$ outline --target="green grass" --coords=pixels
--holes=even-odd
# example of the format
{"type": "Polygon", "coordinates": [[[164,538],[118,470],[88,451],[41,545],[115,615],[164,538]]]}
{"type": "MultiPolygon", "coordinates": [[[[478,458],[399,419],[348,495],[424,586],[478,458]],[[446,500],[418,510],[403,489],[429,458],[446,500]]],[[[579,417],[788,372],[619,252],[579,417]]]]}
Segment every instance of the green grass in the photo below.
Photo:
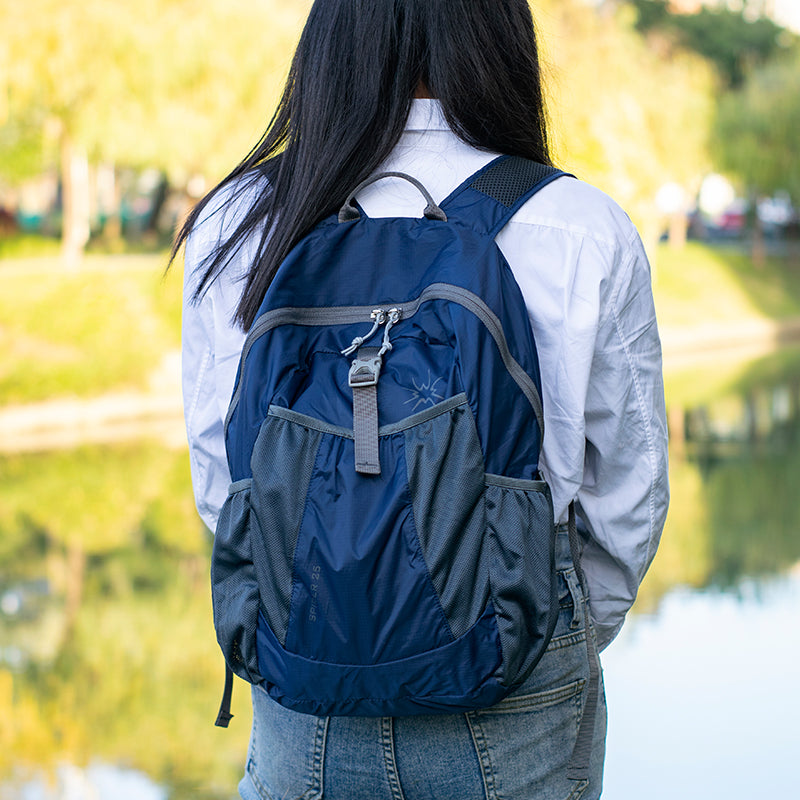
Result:
{"type": "Polygon", "coordinates": [[[663,245],[657,252],[654,265],[654,295],[660,324],[666,326],[686,326],[713,322],[734,323],[746,317],[781,319],[800,316],[800,264],[787,259],[769,258],[763,268],[756,268],[748,254],[731,247],[711,247],[697,243],[690,243],[680,251],[663,245]]]}
{"type": "Polygon", "coordinates": [[[0,260],[0,347],[4,354],[0,366],[0,405],[30,402],[63,395],[90,396],[117,388],[146,389],[149,374],[157,367],[166,351],[180,346],[181,273],[179,266],[164,278],[165,254],[130,256],[87,256],[79,269],[67,270],[57,257],[0,260]]]}
{"type": "Polygon", "coordinates": [[[0,258],[23,258],[56,257],[60,253],[61,245],[59,238],[26,233],[18,233],[11,236],[0,236],[0,258]]]}
{"type": "MultiPolygon", "coordinates": [[[[741,323],[754,319],[779,321],[800,317],[800,264],[790,259],[770,258],[762,269],[755,267],[748,253],[731,246],[710,247],[699,243],[689,243],[683,250],[675,250],[664,244],[657,250],[653,266],[653,285],[659,326],[666,343],[671,333],[696,326],[719,327],[721,331],[733,330],[741,323]]],[[[700,361],[696,365],[673,368],[666,365],[665,375],[667,398],[672,405],[697,405],[751,380],[752,357],[731,350],[713,361],[700,361]]],[[[770,373],[791,371],[798,358],[797,348],[790,347],[762,356],[757,367],[770,373]]]]}
{"type": "MultiPolygon", "coordinates": [[[[146,389],[148,376],[167,350],[179,347],[181,289],[180,266],[163,279],[166,254],[116,255],[89,254],[78,271],[66,271],[56,254],[12,258],[0,251],[0,388],[0,405],[28,402],[66,395],[89,396],[119,388],[146,389]]],[[[800,263],[771,257],[763,269],[755,268],[748,255],[735,249],[691,243],[681,251],[661,246],[654,262],[654,287],[659,323],[664,329],[711,323],[733,325],[746,318],[782,319],[800,316],[800,263]]],[[[739,365],[715,365],[715,385],[728,386],[740,377],[739,365]]],[[[672,390],[681,396],[681,385],[691,388],[708,382],[708,370],[703,366],[700,382],[690,374],[671,377],[672,390]]],[[[46,241],[37,244],[39,254],[58,243],[46,241]]],[[[20,254],[26,252],[22,238],[14,246],[20,254]]]]}

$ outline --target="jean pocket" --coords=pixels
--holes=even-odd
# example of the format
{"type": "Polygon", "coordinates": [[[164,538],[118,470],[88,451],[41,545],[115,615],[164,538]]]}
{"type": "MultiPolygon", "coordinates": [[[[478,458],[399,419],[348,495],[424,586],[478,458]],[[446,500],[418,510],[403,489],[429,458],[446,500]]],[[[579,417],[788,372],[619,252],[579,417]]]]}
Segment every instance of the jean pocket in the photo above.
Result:
{"type": "MultiPolygon", "coordinates": [[[[587,782],[567,779],[567,767],[574,748],[581,719],[588,676],[588,660],[583,627],[554,639],[526,683],[497,705],[466,715],[473,730],[473,737],[490,797],[506,800],[557,800],[578,799],[586,791],[587,782]]],[[[571,603],[564,616],[565,621],[572,619],[571,603]]]]}
{"type": "Polygon", "coordinates": [[[243,796],[256,796],[265,800],[315,800],[321,797],[328,719],[299,713],[282,707],[271,699],[262,688],[257,686],[252,688],[253,714],[253,726],[244,782],[248,790],[242,792],[243,796]]]}
{"type": "Polygon", "coordinates": [[[585,680],[577,680],[540,692],[509,697],[494,707],[468,715],[479,760],[490,797],[506,800],[563,800],[579,797],[583,789],[567,778],[567,767],[577,734],[581,713],[581,703],[585,680]]]}

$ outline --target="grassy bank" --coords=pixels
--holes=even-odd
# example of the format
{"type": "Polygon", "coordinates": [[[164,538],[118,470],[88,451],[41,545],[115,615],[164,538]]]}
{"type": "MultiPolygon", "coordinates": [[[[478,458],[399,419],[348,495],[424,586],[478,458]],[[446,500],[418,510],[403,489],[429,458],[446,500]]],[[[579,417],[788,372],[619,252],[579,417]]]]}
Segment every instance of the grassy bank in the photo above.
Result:
{"type": "Polygon", "coordinates": [[[764,268],[756,268],[748,253],[731,246],[710,247],[699,243],[690,243],[680,251],[665,245],[659,248],[653,264],[654,292],[660,326],[666,328],[712,323],[731,324],[753,317],[779,320],[800,316],[800,262],[774,257],[768,258],[764,268]]]}
{"type": "Polygon", "coordinates": [[[798,359],[796,348],[774,349],[774,344],[756,335],[770,325],[800,318],[800,262],[791,259],[771,257],[761,269],[754,265],[748,253],[732,246],[711,247],[691,242],[681,251],[663,245],[657,252],[653,267],[653,285],[660,330],[665,348],[664,364],[668,404],[683,406],[696,405],[751,380],[754,367],[767,370],[775,381],[780,374],[794,370],[798,359]],[[679,339],[683,344],[681,358],[676,363],[672,347],[679,339]],[[721,347],[729,342],[737,343],[729,348],[721,347]]]}
{"type": "Polygon", "coordinates": [[[165,254],[133,256],[87,256],[79,270],[65,270],[57,256],[1,260],[0,265],[0,348],[4,354],[0,367],[0,405],[29,402],[66,395],[91,396],[114,389],[146,389],[148,377],[158,366],[166,351],[179,347],[181,283],[179,267],[164,278],[165,254]]]}
{"type": "MultiPolygon", "coordinates": [[[[117,389],[147,389],[149,375],[157,368],[165,352],[179,347],[181,284],[180,267],[163,277],[166,255],[88,255],[79,270],[66,271],[55,253],[35,257],[0,258],[0,346],[4,355],[0,365],[0,406],[68,395],[86,397],[117,389]]],[[[661,329],[666,339],[671,332],[701,325],[735,326],[745,320],[800,318],[800,264],[772,257],[763,269],[755,268],[747,255],[732,248],[712,248],[694,243],[679,251],[662,246],[654,261],[654,290],[661,329]]],[[[736,379],[737,368],[714,365],[724,385],[736,379]]],[[[696,383],[691,377],[672,381],[680,394],[679,385],[689,386],[696,383]]]]}

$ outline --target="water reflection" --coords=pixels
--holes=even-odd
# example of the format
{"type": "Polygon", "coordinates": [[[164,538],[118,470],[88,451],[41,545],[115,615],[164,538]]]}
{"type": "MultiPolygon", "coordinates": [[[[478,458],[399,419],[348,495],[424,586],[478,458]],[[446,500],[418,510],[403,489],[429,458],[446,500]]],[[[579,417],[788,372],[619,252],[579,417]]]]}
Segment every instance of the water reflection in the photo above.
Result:
{"type": "Polygon", "coordinates": [[[714,374],[674,375],[668,379],[672,501],[660,551],[641,589],[640,599],[621,635],[603,655],[610,713],[605,798],[621,800],[724,797],[733,800],[782,794],[794,782],[790,770],[798,744],[793,722],[800,710],[798,694],[784,690],[795,683],[800,650],[800,449],[800,352],[788,349],[766,359],[740,367],[737,373],[708,391],[714,374]]]}
{"type": "Polygon", "coordinates": [[[797,442],[800,425],[800,375],[790,381],[771,385],[761,385],[755,383],[738,393],[733,393],[693,407],[671,409],[670,420],[671,446],[673,457],[687,459],[700,465],[704,473],[709,473],[717,466],[735,459],[749,459],[786,452],[797,442]]]}
{"type": "MultiPolygon", "coordinates": [[[[153,442],[3,457],[0,461],[0,798],[55,800],[94,796],[59,789],[66,773],[94,782],[100,768],[115,786],[140,779],[168,800],[230,800],[242,769],[249,730],[249,698],[241,688],[234,695],[236,718],[226,732],[213,727],[223,668],[211,626],[207,575],[210,540],[193,511],[186,453],[153,442]]],[[[764,679],[759,701],[771,716],[789,679],[769,670],[782,659],[795,664],[800,653],[796,635],[785,635],[792,615],[798,632],[798,577],[784,578],[800,559],[800,448],[800,355],[789,351],[743,368],[709,392],[703,376],[673,377],[667,387],[672,444],[672,505],[661,549],[622,638],[609,649],[606,664],[612,717],[621,726],[625,708],[639,709],[629,738],[609,738],[609,776],[617,752],[625,765],[649,742],[653,771],[666,771],[677,759],[693,757],[681,743],[680,724],[698,731],[702,715],[722,713],[733,731],[738,724],[715,699],[716,679],[733,705],[742,701],[741,687],[756,685],[760,662],[764,679]],[[647,691],[659,699],[643,719],[658,729],[649,740],[640,734],[647,691]],[[659,714],[682,709],[668,735],[659,714]],[[636,684],[639,672],[651,682],[636,684]]],[[[607,792],[610,800],[657,795],[648,792],[607,792]]],[[[683,789],[657,796],[712,797],[683,789]]],[[[765,726],[765,718],[751,715],[747,725],[765,726]]]]}
{"type": "Polygon", "coordinates": [[[660,800],[722,798],[733,800],[784,796],[793,782],[798,743],[796,722],[800,709],[800,695],[794,690],[800,646],[800,570],[790,574],[761,581],[741,580],[732,591],[677,589],[666,595],[656,615],[635,615],[604,654],[605,681],[610,712],[604,797],[614,800],[660,800]]]}
{"type": "Polygon", "coordinates": [[[800,351],[788,349],[768,358],[742,366],[725,387],[717,387],[709,394],[702,375],[668,377],[667,391],[670,434],[672,501],[660,551],[640,591],[640,610],[652,609],[666,592],[675,585],[733,587],[741,576],[760,576],[780,573],[800,561],[800,503],[796,502],[800,473],[800,351]]]}
{"type": "MultiPolygon", "coordinates": [[[[167,789],[154,784],[150,779],[138,772],[100,763],[94,763],[83,769],[70,765],[62,765],[57,768],[54,775],[38,776],[29,780],[20,780],[15,790],[14,800],[167,800],[167,789]]],[[[0,787],[0,800],[11,799],[10,790],[0,787]]]]}
{"type": "MultiPolygon", "coordinates": [[[[245,752],[248,729],[247,692],[237,693],[237,725],[223,735],[213,725],[223,667],[212,632],[207,573],[210,540],[193,510],[186,454],[151,443],[9,457],[0,462],[0,797],[17,797],[41,784],[56,790],[66,765],[81,772],[98,763],[143,774],[165,789],[172,800],[228,800],[233,794],[245,752]]],[[[62,791],[55,798],[94,797],[62,791]]]]}

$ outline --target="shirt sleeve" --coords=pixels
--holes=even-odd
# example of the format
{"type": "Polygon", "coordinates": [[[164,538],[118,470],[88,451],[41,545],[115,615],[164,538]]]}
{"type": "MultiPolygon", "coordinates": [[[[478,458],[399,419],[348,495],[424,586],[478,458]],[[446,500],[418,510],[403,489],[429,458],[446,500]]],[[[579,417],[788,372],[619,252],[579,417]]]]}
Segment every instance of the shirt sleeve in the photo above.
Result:
{"type": "Polygon", "coordinates": [[[230,481],[224,446],[223,421],[220,417],[216,398],[214,333],[213,326],[213,302],[208,292],[196,303],[193,298],[197,281],[196,266],[203,261],[198,252],[198,237],[190,236],[186,244],[182,336],[182,374],[184,413],[189,451],[192,481],[197,509],[204,523],[213,531],[230,481]]]}
{"type": "Polygon", "coordinates": [[[608,278],[585,400],[585,449],[583,483],[578,493],[577,507],[585,542],[582,557],[599,648],[605,647],[616,636],[635,598],[641,581],[656,552],[668,507],[667,435],[660,342],[657,329],[648,261],[637,233],[633,232],[619,266],[608,278]]]}
{"type": "Polygon", "coordinates": [[[254,256],[255,240],[246,241],[233,254],[222,272],[204,289],[198,299],[195,294],[205,270],[207,258],[224,238],[233,232],[244,203],[251,202],[257,184],[248,184],[245,191],[224,190],[210,202],[186,241],[184,259],[184,286],[182,328],[182,381],[184,410],[193,487],[197,509],[204,523],[213,531],[227,494],[230,478],[224,442],[224,422],[233,388],[245,334],[232,320],[241,292],[241,282],[254,256]]]}

